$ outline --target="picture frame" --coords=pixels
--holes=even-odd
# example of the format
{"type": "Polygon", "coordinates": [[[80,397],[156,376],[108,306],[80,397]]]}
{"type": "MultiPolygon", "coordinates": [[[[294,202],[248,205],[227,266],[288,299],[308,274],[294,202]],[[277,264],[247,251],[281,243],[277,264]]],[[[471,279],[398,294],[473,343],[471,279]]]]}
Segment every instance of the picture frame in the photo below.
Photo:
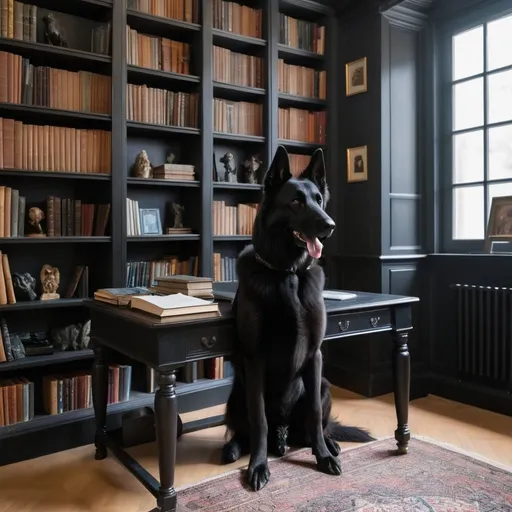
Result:
{"type": "Polygon", "coordinates": [[[512,196],[502,196],[500,197],[493,197],[492,200],[491,207],[486,229],[485,246],[485,252],[490,253],[494,241],[499,241],[512,243],[512,196]]]}
{"type": "Polygon", "coordinates": [[[141,234],[145,236],[146,235],[162,235],[162,227],[160,214],[160,210],[157,208],[147,208],[145,209],[140,209],[140,214],[141,234]]]}
{"type": "Polygon", "coordinates": [[[367,181],[368,177],[368,156],[367,145],[347,149],[347,183],[356,182],[367,181]]]}
{"type": "Polygon", "coordinates": [[[362,93],[367,92],[367,58],[364,57],[345,64],[346,90],[346,96],[351,96],[362,93]]]}

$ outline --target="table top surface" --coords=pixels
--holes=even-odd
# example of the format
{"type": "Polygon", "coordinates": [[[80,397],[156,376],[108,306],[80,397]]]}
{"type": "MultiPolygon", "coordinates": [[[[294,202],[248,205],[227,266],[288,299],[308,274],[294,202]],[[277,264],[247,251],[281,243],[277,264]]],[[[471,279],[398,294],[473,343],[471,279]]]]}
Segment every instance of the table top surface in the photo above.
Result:
{"type": "MultiPolygon", "coordinates": [[[[121,307],[102,303],[91,299],[84,301],[84,305],[97,312],[116,317],[120,320],[141,324],[149,328],[168,328],[189,327],[194,324],[202,324],[232,322],[231,300],[217,300],[222,315],[216,318],[178,322],[170,322],[147,313],[126,307],[121,307]]],[[[381,294],[342,290],[345,292],[355,294],[355,298],[340,300],[324,299],[327,315],[339,314],[372,309],[391,307],[418,302],[419,298],[415,297],[381,294]]]]}

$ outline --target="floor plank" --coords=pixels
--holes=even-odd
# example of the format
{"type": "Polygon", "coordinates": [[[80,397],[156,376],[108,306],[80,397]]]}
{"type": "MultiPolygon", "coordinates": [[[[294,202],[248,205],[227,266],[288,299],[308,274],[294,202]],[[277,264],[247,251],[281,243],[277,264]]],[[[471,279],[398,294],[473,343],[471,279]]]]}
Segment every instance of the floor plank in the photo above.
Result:
{"type": "MultiPolygon", "coordinates": [[[[91,445],[0,468],[0,512],[119,512],[149,511],[154,505],[154,501],[144,488],[111,457],[101,462],[93,460],[94,448],[91,445]]],[[[449,444],[512,468],[512,418],[432,396],[410,402],[410,424],[412,433],[449,444]]],[[[184,435],[178,446],[177,486],[188,485],[248,464],[247,457],[229,466],[219,465],[220,450],[225,440],[225,427],[218,427],[184,435]]],[[[393,435],[396,421],[392,395],[369,399],[333,387],[333,413],[342,423],[365,426],[377,437],[393,435]]],[[[131,453],[152,473],[158,478],[156,453],[154,443],[130,449],[131,453]]],[[[223,406],[184,415],[185,421],[222,413],[223,406]]]]}

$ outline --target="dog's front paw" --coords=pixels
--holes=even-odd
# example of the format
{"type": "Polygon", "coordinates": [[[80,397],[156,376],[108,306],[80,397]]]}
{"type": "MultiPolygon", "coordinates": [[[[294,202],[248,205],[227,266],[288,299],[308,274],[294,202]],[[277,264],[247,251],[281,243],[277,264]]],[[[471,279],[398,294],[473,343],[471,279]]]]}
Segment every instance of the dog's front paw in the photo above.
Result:
{"type": "Polygon", "coordinates": [[[223,446],[221,457],[221,464],[229,464],[234,462],[238,460],[241,456],[241,451],[242,453],[241,447],[239,443],[233,440],[230,441],[223,446]]]}
{"type": "Polygon", "coordinates": [[[342,472],[341,467],[341,463],[338,457],[331,455],[324,457],[317,457],[317,466],[319,470],[327,474],[334,475],[341,475],[342,472]]]}
{"type": "Polygon", "coordinates": [[[327,448],[332,455],[336,456],[340,453],[341,449],[338,443],[332,439],[328,437],[325,437],[325,441],[327,448]]]}
{"type": "Polygon", "coordinates": [[[247,473],[247,481],[251,487],[254,491],[258,491],[262,489],[268,482],[270,478],[270,473],[267,462],[255,464],[250,464],[247,473]]]}

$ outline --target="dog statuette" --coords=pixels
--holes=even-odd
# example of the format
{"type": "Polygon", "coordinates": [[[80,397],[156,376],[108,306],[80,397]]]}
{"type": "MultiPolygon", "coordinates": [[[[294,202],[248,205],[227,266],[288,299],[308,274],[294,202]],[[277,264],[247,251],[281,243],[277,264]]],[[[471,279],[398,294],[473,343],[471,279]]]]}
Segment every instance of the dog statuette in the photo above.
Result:
{"type": "Polygon", "coordinates": [[[41,300],[47,300],[58,299],[61,297],[57,292],[60,282],[60,273],[59,269],[48,264],[44,264],[41,270],[40,276],[42,291],[41,300]]]}
{"type": "Polygon", "coordinates": [[[262,162],[257,155],[253,155],[248,158],[244,161],[245,177],[245,182],[251,184],[258,184],[257,173],[262,163],[262,162]]]}
{"type": "Polygon", "coordinates": [[[225,173],[224,174],[224,181],[230,183],[237,183],[236,166],[233,153],[227,152],[219,161],[224,164],[225,173]]]}
{"type": "Polygon", "coordinates": [[[182,229],[183,227],[183,220],[184,206],[181,205],[177,203],[172,203],[172,209],[174,221],[173,224],[173,228],[176,229],[182,229]]]}
{"type": "Polygon", "coordinates": [[[134,177],[143,178],[150,178],[153,176],[153,172],[152,165],[147,154],[146,150],[141,150],[137,156],[134,163],[133,168],[133,173],[134,177]]]}
{"type": "Polygon", "coordinates": [[[47,43],[56,46],[63,47],[67,47],[68,45],[61,32],[53,13],[49,13],[44,19],[46,25],[45,38],[47,43]]]}
{"type": "Polygon", "coordinates": [[[45,214],[40,208],[36,207],[29,208],[28,217],[28,223],[30,227],[30,232],[26,234],[29,237],[44,237],[47,235],[43,233],[43,230],[41,226],[41,222],[45,219],[45,214]]]}

